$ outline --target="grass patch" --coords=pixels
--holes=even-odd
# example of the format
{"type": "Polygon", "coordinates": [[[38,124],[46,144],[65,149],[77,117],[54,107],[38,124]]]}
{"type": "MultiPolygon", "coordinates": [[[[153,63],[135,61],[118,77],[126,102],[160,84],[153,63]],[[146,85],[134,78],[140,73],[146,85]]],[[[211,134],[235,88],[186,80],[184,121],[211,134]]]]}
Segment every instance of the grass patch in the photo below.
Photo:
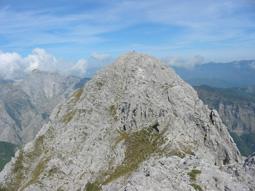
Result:
{"type": "Polygon", "coordinates": [[[24,154],[22,150],[20,150],[19,154],[16,160],[14,165],[13,172],[14,174],[15,172],[16,176],[15,178],[17,182],[21,182],[21,180],[23,176],[22,170],[24,169],[23,163],[24,159],[24,154]]]}
{"type": "Polygon", "coordinates": [[[75,103],[79,100],[83,92],[83,88],[80,88],[74,92],[71,97],[74,99],[75,103]]]}
{"type": "Polygon", "coordinates": [[[101,191],[102,190],[99,182],[95,181],[97,182],[90,183],[89,181],[86,185],[84,191],[101,191]]]}
{"type": "Polygon", "coordinates": [[[201,174],[201,170],[196,169],[192,169],[191,171],[187,173],[189,175],[190,179],[193,183],[189,184],[197,191],[203,191],[203,190],[200,185],[196,184],[195,182],[197,178],[197,176],[201,174]]]}
{"type": "Polygon", "coordinates": [[[101,186],[109,183],[121,177],[128,175],[138,168],[140,164],[154,154],[157,155],[164,153],[164,151],[160,146],[164,144],[165,140],[163,136],[164,132],[160,133],[154,132],[152,128],[144,128],[144,129],[131,133],[124,132],[118,131],[119,135],[113,147],[114,147],[123,140],[126,146],[125,157],[123,161],[120,165],[116,167],[111,170],[111,166],[106,172],[103,172],[95,182],[88,182],[86,186],[84,191],[102,191],[101,186]]]}
{"type": "Polygon", "coordinates": [[[35,139],[34,146],[33,150],[31,152],[27,153],[27,157],[32,160],[37,157],[40,156],[41,152],[42,154],[43,144],[44,136],[39,136],[39,137],[35,139]]]}
{"type": "Polygon", "coordinates": [[[12,169],[12,175],[10,178],[10,182],[7,182],[5,187],[0,189],[9,191],[19,190],[21,191],[30,185],[33,184],[38,181],[39,177],[44,170],[46,165],[48,161],[48,158],[37,163],[35,167],[31,166],[24,165],[25,161],[27,165],[29,162],[34,162],[42,156],[42,155],[47,154],[47,149],[45,152],[45,146],[44,148],[45,140],[45,136],[50,137],[53,130],[49,129],[46,134],[39,136],[35,139],[33,147],[31,151],[25,154],[24,154],[23,150],[20,150],[12,169]],[[32,171],[29,177],[31,177],[29,181],[27,183],[26,179],[30,171],[32,171]]]}
{"type": "Polygon", "coordinates": [[[191,185],[196,191],[203,191],[203,190],[200,185],[193,183],[189,185],[191,185]]]}
{"type": "Polygon", "coordinates": [[[74,116],[76,112],[77,111],[73,111],[66,113],[63,117],[62,122],[66,124],[67,124],[71,121],[74,116]]]}
{"type": "Polygon", "coordinates": [[[156,133],[151,130],[153,129],[142,129],[142,130],[128,134],[124,132],[120,134],[120,139],[117,140],[125,140],[124,144],[126,145],[126,148],[124,161],[111,172],[105,173],[107,174],[106,178],[103,182],[103,184],[107,184],[125,175],[129,174],[139,167],[140,164],[147,159],[153,154],[160,154],[164,151],[159,147],[164,143],[164,140],[162,134],[156,133]]]}
{"type": "Polygon", "coordinates": [[[23,150],[20,150],[13,167],[12,172],[14,175],[14,176],[10,183],[7,183],[9,184],[5,186],[7,187],[0,187],[2,191],[9,191],[18,190],[24,178],[24,173],[23,175],[24,167],[23,163],[24,161],[24,155],[23,150]]]}
{"type": "Polygon", "coordinates": [[[115,142],[113,147],[114,149],[117,145],[118,144],[122,141],[125,140],[127,140],[129,135],[128,134],[127,132],[118,130],[119,136],[115,142]]]}
{"type": "Polygon", "coordinates": [[[21,190],[22,190],[32,184],[33,184],[38,181],[39,176],[41,175],[44,170],[47,163],[48,163],[48,159],[44,160],[43,160],[38,163],[33,171],[31,175],[31,179],[29,181],[21,190]]]}
{"type": "Polygon", "coordinates": [[[201,172],[201,171],[197,169],[192,169],[190,173],[189,171],[188,174],[190,178],[191,181],[196,181],[197,176],[202,173],[201,172]]]}

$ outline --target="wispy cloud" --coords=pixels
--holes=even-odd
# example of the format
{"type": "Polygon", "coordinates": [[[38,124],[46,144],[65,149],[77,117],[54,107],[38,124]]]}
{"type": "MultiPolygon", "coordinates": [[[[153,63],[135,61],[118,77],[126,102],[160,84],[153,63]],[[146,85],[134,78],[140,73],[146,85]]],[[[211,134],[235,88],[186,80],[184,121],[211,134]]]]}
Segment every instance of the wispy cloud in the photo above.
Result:
{"type": "Polygon", "coordinates": [[[172,66],[182,67],[187,68],[192,68],[197,65],[205,64],[205,59],[203,57],[199,55],[194,55],[196,56],[186,57],[176,56],[165,58],[164,57],[163,62],[172,66]]]}
{"type": "MultiPolygon", "coordinates": [[[[251,48],[255,49],[255,5],[253,1],[249,0],[193,0],[189,1],[169,0],[143,0],[137,1],[133,0],[107,1],[79,1],[76,3],[66,0],[62,1],[50,1],[46,0],[43,5],[39,4],[31,0],[23,2],[27,7],[20,4],[16,1],[11,0],[10,3],[0,3],[0,40],[1,48],[8,51],[14,50],[27,52],[35,47],[42,47],[52,50],[59,55],[64,55],[69,52],[68,56],[75,54],[75,57],[94,52],[105,52],[115,55],[127,50],[136,49],[147,52],[153,52],[157,55],[162,55],[166,56],[173,53],[184,54],[189,51],[194,55],[202,53],[206,51],[217,57],[216,53],[222,51],[231,54],[231,49],[238,49],[240,58],[245,55],[240,54],[251,48]],[[149,31],[145,25],[150,25],[149,31]],[[120,38],[115,38],[117,33],[120,38]]],[[[255,57],[248,51],[245,56],[255,57]]]]}
{"type": "Polygon", "coordinates": [[[36,48],[27,56],[23,57],[17,53],[13,52],[0,52],[0,77],[4,79],[14,79],[22,77],[25,74],[30,72],[34,70],[38,70],[52,72],[57,72],[68,75],[73,75],[83,77],[85,76],[87,68],[87,61],[84,59],[80,59],[77,61],[69,61],[56,58],[55,56],[45,51],[44,49],[36,48]]]}
{"type": "Polygon", "coordinates": [[[109,56],[111,55],[109,55],[105,53],[101,53],[96,52],[92,53],[91,57],[95,59],[100,61],[105,60],[111,57],[109,56]]]}

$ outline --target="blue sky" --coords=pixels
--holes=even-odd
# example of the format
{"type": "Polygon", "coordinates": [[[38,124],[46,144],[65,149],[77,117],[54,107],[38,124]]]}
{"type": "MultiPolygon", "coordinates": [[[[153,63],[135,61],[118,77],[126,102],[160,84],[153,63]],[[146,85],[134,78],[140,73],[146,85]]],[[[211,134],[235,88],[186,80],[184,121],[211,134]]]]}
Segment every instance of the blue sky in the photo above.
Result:
{"type": "Polygon", "coordinates": [[[255,1],[251,0],[138,0],[75,0],[73,1],[67,0],[0,0],[0,51],[3,53],[17,53],[23,57],[27,56],[36,48],[40,48],[60,59],[75,60],[82,58],[88,58],[92,55],[98,55],[115,57],[127,51],[136,50],[157,56],[166,58],[171,57],[178,57],[191,58],[199,56],[204,61],[225,61],[247,59],[255,59],[255,1]]]}

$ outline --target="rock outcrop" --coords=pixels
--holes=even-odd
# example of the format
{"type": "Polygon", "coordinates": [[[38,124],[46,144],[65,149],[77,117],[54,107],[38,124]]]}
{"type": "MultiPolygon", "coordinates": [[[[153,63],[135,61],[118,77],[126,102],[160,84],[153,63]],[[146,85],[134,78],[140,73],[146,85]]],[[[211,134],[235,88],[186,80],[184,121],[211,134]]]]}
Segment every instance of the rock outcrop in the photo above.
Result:
{"type": "Polygon", "coordinates": [[[255,176],[255,153],[252,154],[246,158],[244,163],[244,167],[246,171],[247,172],[253,176],[255,176]]]}
{"type": "Polygon", "coordinates": [[[125,191],[142,190],[178,190],[182,191],[189,190],[250,190],[255,189],[252,175],[245,174],[240,153],[216,111],[212,111],[206,107],[198,97],[196,91],[175,74],[173,70],[162,64],[156,58],[133,52],[122,56],[114,63],[99,73],[82,88],[74,92],[72,96],[64,103],[55,108],[50,118],[50,122],[42,128],[34,140],[18,152],[15,157],[5,168],[0,175],[1,188],[7,190],[23,190],[27,191],[52,190],[76,190],[93,191],[104,190],[113,191],[121,190],[125,191]]]}

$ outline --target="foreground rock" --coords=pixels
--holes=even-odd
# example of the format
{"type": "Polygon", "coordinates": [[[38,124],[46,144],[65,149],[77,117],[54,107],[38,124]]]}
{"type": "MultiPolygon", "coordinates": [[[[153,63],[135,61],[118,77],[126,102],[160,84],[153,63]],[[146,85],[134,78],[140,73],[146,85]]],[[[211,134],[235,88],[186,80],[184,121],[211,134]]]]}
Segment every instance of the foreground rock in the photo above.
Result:
{"type": "Polygon", "coordinates": [[[56,108],[50,117],[51,121],[43,127],[33,142],[27,144],[5,168],[0,175],[0,180],[3,190],[24,190],[28,191],[47,190],[83,190],[87,191],[96,190],[122,191],[145,190],[178,190],[182,191],[189,190],[250,190],[255,189],[252,175],[245,172],[239,151],[219,117],[216,111],[209,110],[198,97],[196,92],[170,69],[154,58],[133,52],[121,57],[114,63],[98,74],[81,89],[74,92],[67,102],[56,108]]]}

